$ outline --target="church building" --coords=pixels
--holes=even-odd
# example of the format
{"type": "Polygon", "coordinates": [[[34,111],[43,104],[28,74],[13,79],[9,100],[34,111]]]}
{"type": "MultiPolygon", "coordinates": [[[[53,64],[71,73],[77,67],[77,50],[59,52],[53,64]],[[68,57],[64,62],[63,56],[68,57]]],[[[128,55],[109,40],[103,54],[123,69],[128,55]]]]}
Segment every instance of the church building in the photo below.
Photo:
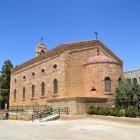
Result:
{"type": "Polygon", "coordinates": [[[48,50],[46,45],[43,43],[38,44],[36,50],[35,58],[32,59],[12,69],[11,76],[10,99],[10,106],[27,106],[46,105],[54,107],[69,107],[69,114],[80,114],[84,113],[85,107],[92,104],[95,105],[107,105],[111,106],[113,104],[113,100],[116,87],[123,78],[123,62],[109,49],[99,40],[95,40],[83,41],[79,42],[63,44],[60,45],[51,50],[48,50]]]}

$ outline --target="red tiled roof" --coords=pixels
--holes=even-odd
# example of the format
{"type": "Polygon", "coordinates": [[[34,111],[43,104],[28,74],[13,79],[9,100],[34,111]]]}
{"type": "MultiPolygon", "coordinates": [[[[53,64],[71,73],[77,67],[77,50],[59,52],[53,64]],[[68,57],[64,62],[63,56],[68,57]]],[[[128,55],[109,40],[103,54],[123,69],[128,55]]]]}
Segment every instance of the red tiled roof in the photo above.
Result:
{"type": "Polygon", "coordinates": [[[124,63],[110,50],[100,41],[98,40],[91,40],[89,41],[84,41],[73,43],[64,44],[60,45],[53,49],[49,51],[48,51],[44,54],[34,58],[28,61],[27,61],[20,65],[12,69],[12,73],[14,73],[24,68],[29,66],[30,65],[34,64],[42,60],[53,57],[53,56],[61,54],[66,51],[69,50],[81,49],[83,48],[95,46],[99,46],[109,53],[109,54],[120,62],[120,64],[124,63]]]}
{"type": "Polygon", "coordinates": [[[107,56],[97,55],[99,56],[94,56],[89,59],[88,62],[91,63],[101,63],[104,62],[102,63],[107,62],[115,62],[115,61],[107,56]]]}

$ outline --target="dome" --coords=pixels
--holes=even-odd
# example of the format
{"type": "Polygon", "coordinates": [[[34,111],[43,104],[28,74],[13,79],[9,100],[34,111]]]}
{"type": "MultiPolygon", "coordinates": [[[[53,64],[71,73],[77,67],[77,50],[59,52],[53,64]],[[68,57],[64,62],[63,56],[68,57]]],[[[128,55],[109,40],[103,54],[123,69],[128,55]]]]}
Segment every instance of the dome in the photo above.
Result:
{"type": "Polygon", "coordinates": [[[98,55],[100,56],[96,56],[89,58],[88,62],[91,63],[102,63],[115,62],[115,61],[107,56],[102,56],[98,55]]]}

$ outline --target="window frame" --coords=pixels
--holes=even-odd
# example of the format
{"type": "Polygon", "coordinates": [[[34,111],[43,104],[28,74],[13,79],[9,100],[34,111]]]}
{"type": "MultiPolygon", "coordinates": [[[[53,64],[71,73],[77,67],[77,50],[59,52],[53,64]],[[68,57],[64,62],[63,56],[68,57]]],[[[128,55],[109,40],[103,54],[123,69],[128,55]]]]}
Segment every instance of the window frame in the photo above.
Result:
{"type": "Polygon", "coordinates": [[[105,93],[106,92],[111,92],[111,81],[110,77],[106,77],[104,80],[105,93]]]}
{"type": "Polygon", "coordinates": [[[33,83],[32,88],[32,93],[31,91],[32,95],[32,98],[36,97],[35,96],[35,85],[33,83]]]}
{"type": "Polygon", "coordinates": [[[53,91],[54,89],[53,93],[56,94],[58,93],[58,80],[56,79],[54,79],[53,84],[53,91]]]}
{"type": "Polygon", "coordinates": [[[24,101],[26,96],[26,94],[25,96],[26,92],[26,88],[24,86],[23,88],[23,93],[22,97],[24,101]]]}
{"type": "Polygon", "coordinates": [[[16,88],[15,90],[14,88],[14,102],[16,100],[17,92],[16,88]]]}
{"type": "Polygon", "coordinates": [[[44,96],[45,94],[45,82],[42,82],[41,85],[41,96],[44,96]]]}

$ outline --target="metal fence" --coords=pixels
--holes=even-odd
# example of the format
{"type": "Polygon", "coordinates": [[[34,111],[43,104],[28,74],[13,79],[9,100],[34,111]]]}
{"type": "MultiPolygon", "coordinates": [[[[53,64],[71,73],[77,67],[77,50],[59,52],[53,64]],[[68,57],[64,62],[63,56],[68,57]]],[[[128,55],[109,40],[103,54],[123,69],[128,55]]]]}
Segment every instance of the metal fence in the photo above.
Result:
{"type": "Polygon", "coordinates": [[[8,109],[10,110],[7,110],[8,114],[7,120],[8,118],[13,119],[19,120],[17,119],[28,120],[32,120],[42,118],[52,114],[64,114],[68,115],[68,107],[61,107],[53,108],[45,105],[43,106],[12,106],[8,109]]]}
{"type": "Polygon", "coordinates": [[[8,112],[15,113],[32,113],[30,112],[34,113],[46,110],[48,109],[48,106],[47,105],[43,105],[41,106],[10,106],[9,110],[8,111],[8,112]]]}
{"type": "Polygon", "coordinates": [[[65,114],[68,115],[68,107],[59,107],[55,108],[49,107],[47,110],[43,111],[41,111],[37,113],[32,114],[32,122],[34,119],[38,119],[42,120],[42,118],[44,118],[50,115],[57,115],[55,114],[59,115],[59,118],[61,114],[65,114]]]}

